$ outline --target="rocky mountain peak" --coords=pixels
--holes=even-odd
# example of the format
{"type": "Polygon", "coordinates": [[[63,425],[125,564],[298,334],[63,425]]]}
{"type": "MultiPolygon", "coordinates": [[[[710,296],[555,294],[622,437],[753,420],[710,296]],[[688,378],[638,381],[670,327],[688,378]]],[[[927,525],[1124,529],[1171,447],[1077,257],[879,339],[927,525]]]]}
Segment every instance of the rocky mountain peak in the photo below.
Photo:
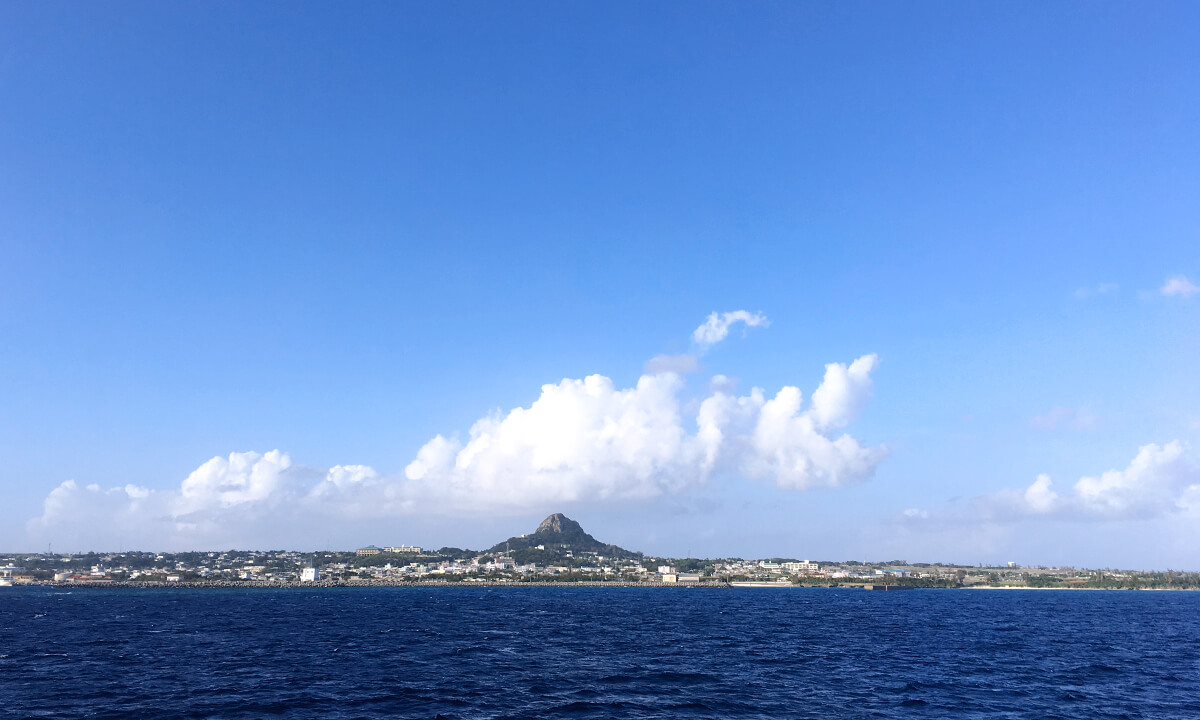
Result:
{"type": "Polygon", "coordinates": [[[565,532],[576,531],[582,532],[582,527],[575,521],[560,513],[554,513],[542,521],[535,532],[538,533],[549,532],[561,534],[565,532]]]}
{"type": "Polygon", "coordinates": [[[547,562],[547,552],[551,555],[568,555],[573,552],[589,552],[618,557],[633,557],[639,555],[614,545],[609,545],[598,541],[584,530],[579,523],[560,513],[554,513],[541,522],[533,534],[512,537],[507,540],[492,547],[489,552],[505,552],[518,558],[525,557],[526,561],[547,562]],[[539,555],[528,555],[528,553],[543,553],[539,555]]]}

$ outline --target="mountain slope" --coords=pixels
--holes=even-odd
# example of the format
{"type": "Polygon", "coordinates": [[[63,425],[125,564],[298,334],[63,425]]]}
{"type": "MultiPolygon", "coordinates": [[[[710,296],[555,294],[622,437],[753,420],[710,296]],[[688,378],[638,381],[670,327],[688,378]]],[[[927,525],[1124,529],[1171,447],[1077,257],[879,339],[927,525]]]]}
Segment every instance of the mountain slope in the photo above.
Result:
{"type": "Polygon", "coordinates": [[[514,537],[493,546],[488,552],[506,552],[525,555],[525,551],[536,551],[537,546],[543,546],[544,550],[538,552],[553,554],[592,552],[609,557],[636,557],[641,555],[613,545],[602,543],[589,534],[575,521],[560,513],[556,513],[547,517],[532,534],[514,537]]]}

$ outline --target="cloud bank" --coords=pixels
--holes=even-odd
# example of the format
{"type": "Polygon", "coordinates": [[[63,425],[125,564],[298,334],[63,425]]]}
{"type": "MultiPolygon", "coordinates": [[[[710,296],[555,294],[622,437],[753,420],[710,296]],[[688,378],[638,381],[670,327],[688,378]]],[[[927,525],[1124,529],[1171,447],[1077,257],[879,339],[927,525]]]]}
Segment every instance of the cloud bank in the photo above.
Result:
{"type": "Polygon", "coordinates": [[[849,364],[831,363],[806,409],[799,388],[786,386],[769,399],[759,387],[740,397],[725,391],[719,383],[700,404],[694,422],[685,422],[681,408],[682,378],[673,372],[642,376],[634,388],[617,389],[609,378],[597,375],[543,386],[541,396],[529,407],[481,419],[472,427],[465,443],[438,436],[425,445],[404,472],[414,496],[452,499],[455,506],[526,506],[533,503],[642,499],[680,491],[705,483],[715,472],[766,480],[788,489],[839,486],[868,479],[886,452],[881,448],[866,448],[849,435],[837,433],[857,415],[873,390],[870,374],[878,362],[871,354],[849,364]]]}
{"type": "Polygon", "coordinates": [[[1010,521],[1037,517],[1082,520],[1131,520],[1157,518],[1183,514],[1200,514],[1200,466],[1188,448],[1177,440],[1164,445],[1150,444],[1142,446],[1126,468],[1109,470],[1099,475],[1082,477],[1068,489],[1060,492],[1049,475],[1041,474],[1027,488],[1006,490],[974,498],[963,506],[930,512],[917,509],[905,511],[904,518],[910,520],[946,519],[1001,521],[1010,521]]]}
{"type": "MultiPolygon", "coordinates": [[[[544,385],[532,404],[479,418],[463,438],[438,434],[423,445],[401,473],[389,475],[364,465],[341,465],[326,469],[296,465],[285,452],[236,452],[204,462],[174,489],[156,490],[134,486],[108,489],[66,481],[45,499],[42,515],[27,523],[31,536],[43,539],[63,530],[96,531],[85,541],[95,546],[107,527],[143,527],[147,538],[179,538],[179,542],[226,539],[239,527],[257,522],[301,523],[312,517],[353,519],[433,515],[458,517],[561,507],[574,503],[638,501],[695,490],[717,479],[742,479],[773,484],[787,490],[836,487],[868,480],[887,453],[883,447],[867,447],[843,431],[869,401],[877,356],[866,355],[848,364],[830,363],[807,404],[799,387],[785,386],[770,396],[759,387],[739,396],[728,379],[718,375],[697,395],[688,392],[682,371],[693,368],[687,360],[655,358],[633,387],[620,388],[608,377],[596,375],[544,385]]],[[[740,317],[722,321],[725,334],[730,322],[748,321],[740,317]]]]}

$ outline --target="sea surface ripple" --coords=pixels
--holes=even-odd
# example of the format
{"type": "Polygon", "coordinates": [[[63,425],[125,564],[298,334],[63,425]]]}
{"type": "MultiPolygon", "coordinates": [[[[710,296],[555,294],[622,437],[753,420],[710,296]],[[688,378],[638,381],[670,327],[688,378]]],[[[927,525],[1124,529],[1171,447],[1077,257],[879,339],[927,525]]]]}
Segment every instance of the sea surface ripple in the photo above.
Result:
{"type": "Polygon", "coordinates": [[[834,589],[383,588],[329,589],[81,590],[10,588],[0,590],[0,717],[27,718],[660,718],[1200,718],[1200,593],[1142,592],[916,590],[892,593],[834,589]]]}

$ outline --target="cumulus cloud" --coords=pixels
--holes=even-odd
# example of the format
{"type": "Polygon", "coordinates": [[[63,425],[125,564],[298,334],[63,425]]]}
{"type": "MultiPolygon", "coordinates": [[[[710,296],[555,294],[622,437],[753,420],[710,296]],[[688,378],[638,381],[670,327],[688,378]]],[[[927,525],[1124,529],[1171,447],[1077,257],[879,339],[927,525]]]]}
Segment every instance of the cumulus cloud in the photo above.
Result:
{"type": "Polygon", "coordinates": [[[679,491],[706,481],[711,474],[721,472],[772,481],[784,488],[835,487],[869,478],[886,452],[881,448],[865,448],[847,434],[833,434],[853,419],[871,393],[870,373],[877,362],[872,354],[847,365],[831,363],[809,406],[803,409],[800,389],[786,386],[769,400],[758,387],[740,398],[726,391],[726,378],[716,379],[691,423],[684,418],[680,396],[684,383],[674,372],[643,376],[633,388],[617,389],[609,378],[597,375],[544,386],[540,398],[530,406],[479,420],[471,429],[469,439],[461,444],[438,435],[423,448],[404,473],[418,495],[428,496],[449,495],[459,505],[472,503],[524,506],[532,503],[645,498],[679,491]]]}
{"type": "Polygon", "coordinates": [[[716,374],[710,379],[709,386],[710,393],[719,391],[729,393],[735,392],[738,385],[738,380],[722,374],[716,374]]]}
{"type": "MultiPolygon", "coordinates": [[[[1177,440],[1164,445],[1150,444],[1142,446],[1126,468],[1109,470],[1099,475],[1082,477],[1066,492],[1057,491],[1050,476],[1042,473],[1024,490],[1011,489],[975,498],[961,506],[921,516],[940,519],[987,520],[1005,521],[1031,517],[1049,517],[1079,519],[1139,519],[1161,517],[1182,513],[1200,513],[1200,468],[1186,446],[1177,440]]],[[[906,513],[905,518],[917,517],[906,513]]]]}
{"type": "Polygon", "coordinates": [[[341,467],[326,471],[294,466],[288,454],[276,450],[263,454],[252,452],[235,452],[223,457],[214,457],[191,472],[175,489],[155,490],[133,485],[104,489],[94,484],[82,486],[70,479],[50,492],[43,504],[43,514],[27,523],[27,529],[36,537],[52,536],[76,540],[82,546],[97,547],[99,538],[117,536],[133,541],[142,538],[152,538],[161,543],[176,537],[200,538],[223,536],[231,526],[250,525],[267,519],[291,514],[304,505],[316,482],[328,474],[331,480],[340,480],[345,472],[341,467]]]}
{"type": "Polygon", "coordinates": [[[122,538],[134,542],[159,542],[171,529],[163,520],[168,517],[169,510],[162,495],[146,488],[130,485],[105,489],[96,484],[81,485],[74,480],[67,480],[51,491],[43,501],[43,514],[28,523],[27,528],[35,538],[59,541],[59,548],[65,543],[73,547],[106,547],[110,539],[110,529],[122,528],[122,538]]]}
{"type": "Polygon", "coordinates": [[[886,453],[885,448],[865,448],[849,435],[833,433],[854,419],[873,389],[869,375],[878,362],[875,355],[867,355],[854,361],[849,367],[840,363],[830,364],[807,409],[802,409],[803,399],[799,388],[786,386],[768,400],[758,387],[745,396],[736,397],[718,389],[700,405],[697,438],[703,447],[704,467],[709,470],[722,461],[736,473],[755,478],[769,478],[782,488],[835,487],[869,478],[886,453]]]}
{"type": "Polygon", "coordinates": [[[1081,478],[1074,486],[1074,494],[1066,500],[1084,513],[1106,516],[1150,516],[1161,515],[1185,509],[1181,502],[1200,487],[1200,473],[1181,443],[1173,440],[1165,445],[1149,444],[1142,447],[1125,470],[1110,470],[1098,476],[1081,478]]]}
{"type": "Polygon", "coordinates": [[[1192,283],[1183,275],[1177,275],[1166,280],[1164,284],[1160,289],[1161,294],[1167,297],[1175,297],[1188,298],[1200,291],[1200,288],[1192,283]]]}
{"type": "Polygon", "coordinates": [[[753,313],[743,310],[721,313],[714,312],[709,315],[703,324],[696,328],[692,335],[693,342],[703,350],[721,341],[727,337],[731,326],[737,323],[743,323],[750,327],[769,326],[769,321],[762,313],[753,313]]]}
{"type": "Polygon", "coordinates": [[[878,365],[877,355],[872,354],[855,359],[848,367],[840,363],[827,364],[824,380],[814,393],[810,413],[819,428],[839,428],[844,426],[858,414],[870,396],[872,385],[870,374],[878,365]]]}
{"type": "Polygon", "coordinates": [[[287,489],[285,473],[292,465],[290,456],[277,450],[262,455],[253,452],[232,453],[227,457],[214,457],[191,473],[182,483],[174,505],[174,516],[185,516],[210,510],[258,503],[279,499],[287,489]]]}
{"type": "Polygon", "coordinates": [[[531,406],[479,419],[471,428],[465,444],[438,436],[419,451],[418,458],[404,470],[416,493],[425,496],[448,496],[459,506],[479,503],[518,506],[541,502],[558,503],[588,500],[646,498],[679,488],[694,480],[686,471],[691,467],[689,442],[681,420],[678,396],[683,381],[673,372],[642,376],[634,388],[617,389],[609,378],[598,375],[543,386],[541,395],[531,406]]]}
{"type": "Polygon", "coordinates": [[[843,431],[869,399],[877,358],[870,354],[847,364],[831,363],[806,406],[799,387],[785,386],[769,397],[760,387],[738,396],[727,378],[715,376],[699,398],[687,394],[683,375],[663,368],[643,375],[633,387],[622,388],[598,374],[545,385],[532,404],[486,415],[471,426],[465,439],[437,434],[420,448],[401,474],[387,475],[365,465],[341,465],[326,469],[299,466],[281,451],[235,453],[206,461],[173,489],[156,491],[132,486],[106,490],[69,481],[49,493],[41,516],[28,523],[31,534],[41,537],[77,524],[101,528],[114,523],[141,526],[156,537],[223,538],[238,524],[329,518],[400,517],[414,513],[454,516],[559,507],[578,502],[635,501],[683,492],[704,485],[715,477],[746,478],[796,490],[840,486],[867,480],[886,453],[882,447],[867,447],[843,431]]]}
{"type": "Polygon", "coordinates": [[[1023,498],[1025,503],[1031,512],[1042,514],[1052,511],[1058,503],[1060,497],[1051,487],[1052,481],[1049,475],[1040,474],[1035,481],[1024,491],[1023,498]]]}

